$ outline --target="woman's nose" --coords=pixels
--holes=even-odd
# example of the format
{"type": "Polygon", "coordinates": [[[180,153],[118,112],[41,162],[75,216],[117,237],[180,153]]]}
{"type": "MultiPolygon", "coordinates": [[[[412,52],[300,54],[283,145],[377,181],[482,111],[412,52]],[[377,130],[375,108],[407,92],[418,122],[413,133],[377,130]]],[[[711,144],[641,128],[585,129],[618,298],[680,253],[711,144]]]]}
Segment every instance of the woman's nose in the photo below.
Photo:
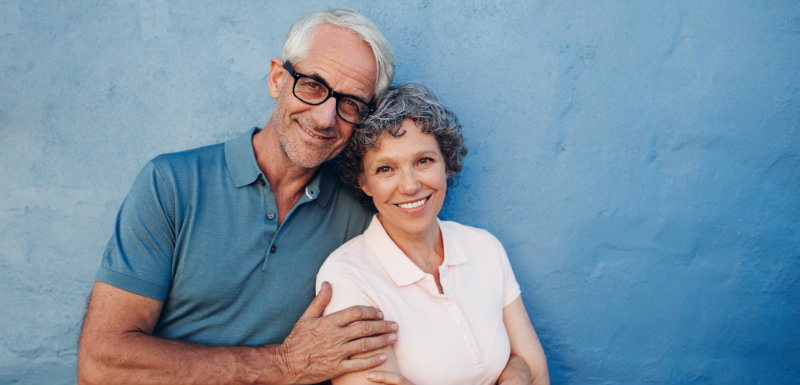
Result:
{"type": "Polygon", "coordinates": [[[414,194],[419,190],[421,185],[415,171],[412,169],[403,171],[401,176],[400,191],[405,194],[414,194]]]}

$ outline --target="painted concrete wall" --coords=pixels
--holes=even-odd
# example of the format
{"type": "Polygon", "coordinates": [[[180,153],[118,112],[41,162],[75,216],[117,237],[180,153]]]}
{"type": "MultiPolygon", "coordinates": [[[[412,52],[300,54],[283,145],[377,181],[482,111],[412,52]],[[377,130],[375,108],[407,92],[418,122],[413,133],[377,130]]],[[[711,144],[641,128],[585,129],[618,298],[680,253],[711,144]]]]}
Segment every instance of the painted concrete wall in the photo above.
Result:
{"type": "Polygon", "coordinates": [[[140,166],[157,154],[225,140],[254,125],[263,124],[271,109],[265,78],[268,58],[278,55],[290,23],[308,10],[343,4],[361,10],[382,28],[398,55],[396,80],[428,83],[462,120],[470,149],[460,186],[452,191],[442,216],[489,229],[503,241],[510,255],[530,313],[547,352],[553,383],[588,384],[652,384],[800,383],[800,74],[800,4],[796,1],[491,1],[329,2],[109,0],[54,1],[0,0],[0,365],[0,384],[75,383],[76,343],[87,297],[117,210],[140,166]]]}

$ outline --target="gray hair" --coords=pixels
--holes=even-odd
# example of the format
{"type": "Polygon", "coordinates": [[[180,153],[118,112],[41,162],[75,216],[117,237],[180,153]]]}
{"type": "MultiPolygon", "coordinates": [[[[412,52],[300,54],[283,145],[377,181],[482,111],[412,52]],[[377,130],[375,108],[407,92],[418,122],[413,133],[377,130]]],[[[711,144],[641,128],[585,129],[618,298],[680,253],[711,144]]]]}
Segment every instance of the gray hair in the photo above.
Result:
{"type": "MultiPolygon", "coordinates": [[[[445,161],[448,188],[457,186],[457,177],[463,166],[463,158],[468,153],[457,117],[442,105],[431,91],[422,84],[407,83],[391,87],[378,97],[376,111],[363,122],[355,127],[347,146],[342,152],[337,167],[341,180],[359,190],[359,177],[363,172],[363,158],[365,153],[379,145],[378,141],[384,132],[398,138],[406,133],[400,126],[407,119],[413,121],[423,132],[433,135],[436,139],[445,161]]],[[[365,195],[361,195],[362,200],[366,202],[365,195]]]]}
{"type": "Polygon", "coordinates": [[[296,63],[304,59],[310,47],[314,33],[319,26],[326,23],[349,29],[361,37],[361,39],[369,45],[373,53],[377,65],[375,90],[375,95],[380,95],[391,83],[393,78],[395,61],[392,49],[385,37],[369,19],[356,11],[345,8],[337,8],[324,11],[317,11],[304,16],[293,25],[288,35],[283,49],[282,60],[296,63]]]}

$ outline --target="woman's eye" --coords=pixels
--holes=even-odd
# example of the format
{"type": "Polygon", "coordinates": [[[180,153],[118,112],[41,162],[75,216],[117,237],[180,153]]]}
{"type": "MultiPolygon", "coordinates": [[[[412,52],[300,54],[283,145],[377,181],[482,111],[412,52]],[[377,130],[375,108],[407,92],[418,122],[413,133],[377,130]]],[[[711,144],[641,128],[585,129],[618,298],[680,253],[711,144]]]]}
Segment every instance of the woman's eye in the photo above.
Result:
{"type": "Polygon", "coordinates": [[[387,166],[382,166],[377,168],[376,173],[385,173],[391,171],[391,168],[387,166]]]}

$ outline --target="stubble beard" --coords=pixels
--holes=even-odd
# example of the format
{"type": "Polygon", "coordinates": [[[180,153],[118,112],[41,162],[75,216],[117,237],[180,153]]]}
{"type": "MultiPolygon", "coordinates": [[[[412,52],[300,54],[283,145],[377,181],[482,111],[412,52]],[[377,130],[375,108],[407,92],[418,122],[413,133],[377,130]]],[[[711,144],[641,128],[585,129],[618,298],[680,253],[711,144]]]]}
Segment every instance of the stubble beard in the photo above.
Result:
{"type": "MultiPolygon", "coordinates": [[[[302,134],[292,127],[293,119],[286,119],[289,121],[284,122],[276,121],[274,124],[280,148],[285,155],[293,164],[306,169],[315,169],[325,162],[331,154],[329,148],[316,148],[307,144],[301,136],[302,134]]],[[[298,121],[297,124],[306,124],[302,126],[312,130],[315,126],[307,122],[298,121]]],[[[276,114],[276,120],[280,115],[276,114]]]]}

